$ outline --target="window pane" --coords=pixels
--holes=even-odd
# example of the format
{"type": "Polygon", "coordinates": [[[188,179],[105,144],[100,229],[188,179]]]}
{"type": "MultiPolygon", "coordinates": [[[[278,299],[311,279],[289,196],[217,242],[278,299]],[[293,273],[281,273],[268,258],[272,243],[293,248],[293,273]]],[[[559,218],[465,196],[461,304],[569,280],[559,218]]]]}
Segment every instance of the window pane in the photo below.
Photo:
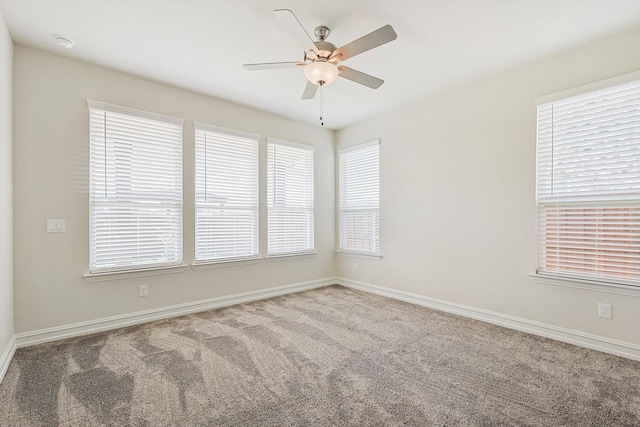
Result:
{"type": "Polygon", "coordinates": [[[537,190],[538,212],[538,271],[570,277],[587,277],[604,281],[637,282],[640,278],[640,82],[637,81],[538,106],[538,171],[537,190]]]}
{"type": "Polygon", "coordinates": [[[267,145],[267,195],[268,223],[268,255],[278,255],[309,252],[314,251],[314,177],[313,150],[277,143],[270,139],[267,145]]]}
{"type": "Polygon", "coordinates": [[[640,207],[621,206],[617,207],[595,207],[555,206],[541,206],[540,218],[542,222],[540,226],[541,238],[544,244],[539,247],[544,251],[539,255],[544,263],[540,269],[546,272],[566,272],[572,274],[606,279],[611,277],[626,280],[636,280],[640,275],[640,207]]]}
{"type": "Polygon", "coordinates": [[[241,136],[237,134],[201,128],[196,128],[196,156],[195,160],[196,170],[195,182],[196,190],[196,230],[195,255],[196,261],[220,260],[255,257],[258,255],[258,136],[241,136]]]}
{"type": "Polygon", "coordinates": [[[378,254],[380,249],[379,231],[380,227],[379,214],[379,143],[365,144],[360,148],[349,149],[339,153],[339,198],[340,220],[339,250],[378,254]]]}
{"type": "Polygon", "coordinates": [[[379,210],[359,211],[350,210],[342,212],[340,218],[340,223],[341,249],[345,249],[358,252],[364,252],[379,253],[379,237],[378,233],[379,227],[379,210]]]}
{"type": "Polygon", "coordinates": [[[98,103],[90,102],[90,271],[95,272],[180,264],[182,260],[182,125],[176,121],[168,122],[132,114],[123,113],[124,108],[115,107],[113,111],[98,103]]]}

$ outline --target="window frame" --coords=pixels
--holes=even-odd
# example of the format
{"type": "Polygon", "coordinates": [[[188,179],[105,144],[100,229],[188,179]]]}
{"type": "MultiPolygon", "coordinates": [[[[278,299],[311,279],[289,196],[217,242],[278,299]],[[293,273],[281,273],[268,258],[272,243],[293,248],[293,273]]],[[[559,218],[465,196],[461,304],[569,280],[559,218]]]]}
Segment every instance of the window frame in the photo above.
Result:
{"type": "MultiPolygon", "coordinates": [[[[640,283],[611,277],[605,278],[588,276],[563,272],[554,272],[540,271],[540,259],[541,245],[543,245],[540,228],[540,208],[546,202],[540,202],[539,197],[540,174],[539,145],[539,127],[536,123],[536,212],[536,252],[536,271],[529,275],[532,282],[547,285],[562,286],[616,294],[640,296],[640,283]]],[[[640,81],[640,71],[639,71],[588,84],[535,99],[536,107],[581,96],[633,82],[640,81]]],[[[608,203],[599,202],[599,207],[605,209],[616,206],[622,208],[630,205],[626,199],[621,198],[608,203]]],[[[576,206],[576,203],[568,202],[555,203],[555,206],[576,206]]],[[[595,203],[589,201],[577,203],[577,206],[591,206],[595,203]]],[[[639,203],[636,198],[635,206],[639,203]]]]}
{"type": "Polygon", "coordinates": [[[381,143],[380,139],[370,141],[338,150],[336,154],[337,188],[337,211],[338,215],[337,222],[337,253],[340,255],[346,255],[359,257],[372,258],[380,260],[382,258],[381,243],[381,233],[380,182],[381,174],[380,163],[381,153],[380,149],[381,143]],[[378,237],[373,239],[373,243],[378,250],[366,251],[345,247],[343,243],[345,238],[343,234],[343,228],[344,214],[348,212],[362,209],[347,209],[343,208],[343,172],[342,174],[343,163],[342,156],[347,153],[368,149],[373,146],[377,146],[377,177],[378,181],[377,192],[377,207],[365,209],[377,213],[377,228],[375,234],[378,237]]]}
{"type": "Polygon", "coordinates": [[[198,122],[194,122],[194,262],[193,266],[196,270],[198,266],[204,268],[208,265],[213,267],[223,264],[241,264],[251,262],[260,259],[260,179],[259,175],[260,163],[260,136],[256,134],[220,127],[198,122]],[[247,207],[242,209],[235,207],[232,209],[237,210],[252,211],[255,215],[255,226],[254,233],[251,237],[254,239],[251,244],[255,248],[255,252],[247,255],[198,259],[198,202],[198,167],[199,163],[198,156],[198,131],[205,132],[205,138],[207,133],[223,135],[231,139],[236,138],[246,140],[250,140],[255,143],[255,154],[254,152],[255,169],[253,177],[255,187],[253,196],[255,201],[255,205],[251,210],[247,207]]]}
{"type": "Polygon", "coordinates": [[[272,260],[278,258],[302,257],[316,254],[315,241],[315,146],[290,141],[272,137],[267,137],[266,146],[267,155],[265,164],[266,170],[266,222],[266,260],[272,260]],[[272,206],[272,201],[270,195],[270,189],[273,184],[270,178],[270,145],[285,147],[285,149],[302,150],[310,156],[311,165],[307,179],[310,179],[311,192],[306,194],[311,200],[307,206],[301,207],[278,207],[272,206]],[[271,232],[273,228],[270,226],[271,218],[270,213],[276,210],[294,212],[306,212],[310,215],[310,219],[307,225],[306,236],[307,242],[310,243],[305,249],[280,252],[271,252],[271,232]]]}
{"type": "MultiPolygon", "coordinates": [[[[183,250],[184,228],[183,147],[183,119],[87,99],[87,103],[89,115],[89,186],[89,272],[83,276],[88,281],[108,280],[112,278],[120,278],[142,276],[150,274],[160,274],[184,271],[183,259],[185,254],[183,250]],[[94,156],[99,156],[99,152],[94,155],[94,150],[98,143],[94,134],[92,122],[94,112],[103,112],[105,119],[109,113],[115,116],[128,116],[131,121],[156,121],[171,126],[177,126],[171,132],[176,134],[173,142],[174,158],[175,162],[172,175],[172,182],[176,182],[173,193],[178,196],[169,202],[142,196],[137,201],[133,198],[127,201],[122,196],[113,198],[109,197],[94,197],[94,185],[101,185],[97,182],[99,173],[94,170],[94,156]],[[151,205],[154,203],[174,206],[176,213],[173,220],[174,224],[173,235],[175,242],[174,251],[175,259],[170,261],[122,264],[110,267],[100,267],[98,263],[94,264],[97,248],[96,237],[96,222],[97,218],[94,214],[94,208],[101,205],[108,209],[110,204],[118,204],[127,203],[131,210],[137,206],[151,210],[159,207],[151,205]]],[[[107,176],[110,169],[104,166],[104,186],[105,192],[118,190],[108,190],[107,176]]],[[[105,150],[107,150],[107,122],[102,129],[105,150]]],[[[123,141],[115,142],[115,137],[111,143],[114,147],[123,141]]],[[[103,155],[106,166],[107,158],[107,151],[103,155]]],[[[118,161],[115,157],[114,162],[118,161]]]]}

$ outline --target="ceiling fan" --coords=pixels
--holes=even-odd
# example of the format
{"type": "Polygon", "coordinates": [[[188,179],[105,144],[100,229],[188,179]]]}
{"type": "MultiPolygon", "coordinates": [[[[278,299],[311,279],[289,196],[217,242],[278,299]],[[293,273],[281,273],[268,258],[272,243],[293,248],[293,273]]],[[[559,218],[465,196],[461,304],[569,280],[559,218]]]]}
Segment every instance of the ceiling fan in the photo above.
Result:
{"type": "Polygon", "coordinates": [[[377,90],[383,84],[383,80],[362,72],[339,64],[340,62],[396,39],[397,35],[393,28],[388,24],[339,48],[326,40],[331,30],[325,26],[319,26],[315,29],[314,33],[318,40],[314,42],[292,11],[288,9],[276,9],[274,14],[286,27],[304,50],[303,61],[275,62],[265,63],[243,64],[244,68],[249,71],[271,69],[304,67],[304,73],[308,81],[301,99],[313,99],[316,94],[318,87],[331,84],[338,76],[377,90]]]}

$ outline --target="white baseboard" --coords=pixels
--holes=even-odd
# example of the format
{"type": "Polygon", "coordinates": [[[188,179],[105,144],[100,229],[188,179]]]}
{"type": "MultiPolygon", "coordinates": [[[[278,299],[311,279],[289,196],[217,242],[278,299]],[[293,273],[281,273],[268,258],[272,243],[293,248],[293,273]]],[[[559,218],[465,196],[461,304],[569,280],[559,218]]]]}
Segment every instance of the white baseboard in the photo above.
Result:
{"type": "Polygon", "coordinates": [[[185,303],[154,309],[71,324],[16,334],[14,346],[19,348],[62,339],[120,328],[207,310],[293,293],[336,284],[335,277],[322,279],[259,290],[185,303]]]}
{"type": "Polygon", "coordinates": [[[634,360],[640,361],[640,345],[559,327],[543,323],[490,311],[454,303],[396,290],[366,283],[338,277],[336,283],[343,286],[438,310],[478,320],[516,330],[549,338],[571,344],[616,355],[634,360]]]}
{"type": "Polygon", "coordinates": [[[17,348],[15,336],[12,336],[9,342],[0,356],[0,383],[2,382],[7,371],[9,367],[10,363],[17,348]]]}
{"type": "Polygon", "coordinates": [[[11,340],[0,357],[0,382],[4,376],[14,353],[17,348],[134,325],[227,306],[318,288],[335,284],[454,314],[584,347],[640,361],[640,345],[559,327],[543,323],[437,299],[343,278],[327,278],[317,280],[224,296],[122,315],[16,334],[11,340]]]}

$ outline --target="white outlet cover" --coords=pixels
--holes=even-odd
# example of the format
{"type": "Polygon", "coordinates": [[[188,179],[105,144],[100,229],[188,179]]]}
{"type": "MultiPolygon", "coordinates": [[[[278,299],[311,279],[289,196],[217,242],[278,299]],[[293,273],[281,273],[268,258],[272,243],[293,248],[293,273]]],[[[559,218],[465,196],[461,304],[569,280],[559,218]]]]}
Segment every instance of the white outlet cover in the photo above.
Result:
{"type": "Polygon", "coordinates": [[[139,285],[139,296],[141,297],[148,296],[148,285],[139,285]]]}
{"type": "Polygon", "coordinates": [[[612,317],[612,308],[611,304],[599,303],[598,306],[598,316],[602,318],[609,319],[613,318],[612,317]]]}

